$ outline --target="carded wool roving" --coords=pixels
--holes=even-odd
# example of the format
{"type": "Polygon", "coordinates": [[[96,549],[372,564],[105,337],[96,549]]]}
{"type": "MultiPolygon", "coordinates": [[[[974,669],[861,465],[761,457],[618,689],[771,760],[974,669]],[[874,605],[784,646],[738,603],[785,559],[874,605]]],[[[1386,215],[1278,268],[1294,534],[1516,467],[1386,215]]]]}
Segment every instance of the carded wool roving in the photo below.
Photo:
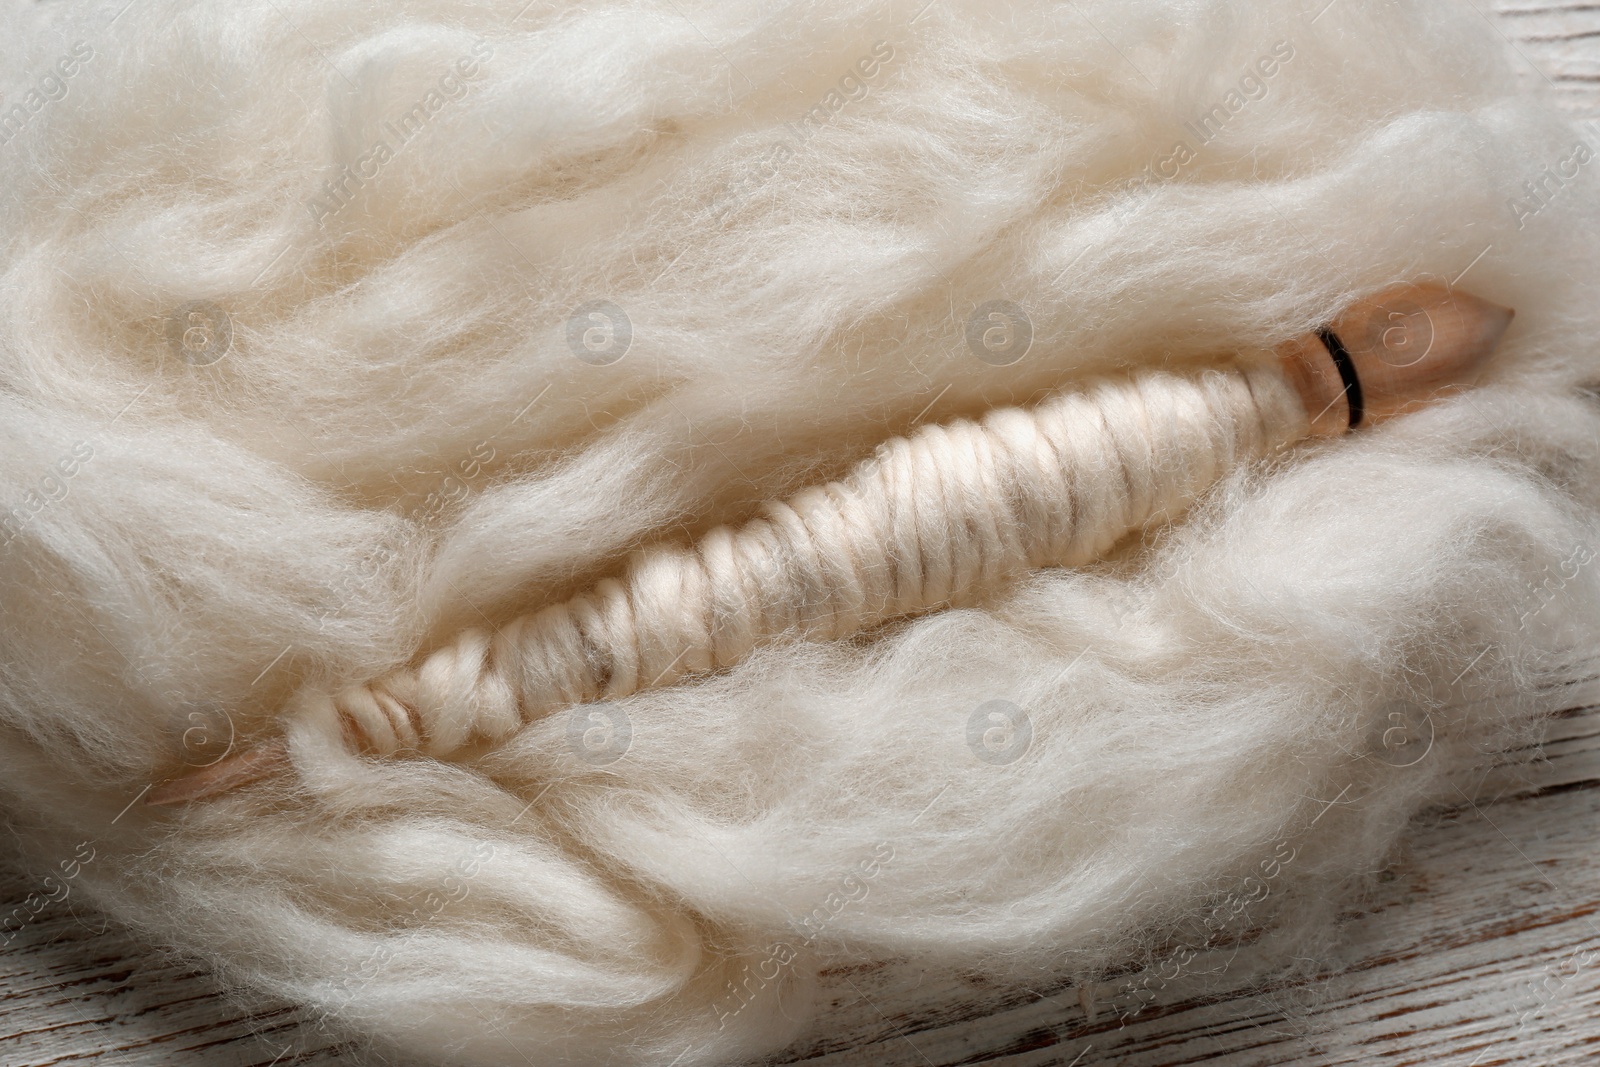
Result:
{"type": "MultiPolygon", "coordinates": [[[[1274,889],[1246,918],[1281,974],[1327,946],[1327,919],[1381,867],[1413,813],[1454,791],[1591,675],[1600,629],[1600,378],[1594,353],[1597,195],[1588,136],[1518,90],[1500,41],[1471,7],[1441,0],[1017,2],[404,3],[10,4],[3,60],[26,84],[0,103],[0,506],[0,794],[20,863],[43,872],[94,843],[73,884],[109,914],[248,990],[294,1000],[389,1058],[444,1063],[706,1064],[763,1054],[826,1026],[827,982],[847,962],[978,979],[998,989],[1116,979],[1132,1012],[1142,986],[1124,978],[1267,863],[1274,889]],[[588,657],[575,704],[465,726],[403,760],[362,750],[416,745],[404,715],[372,715],[364,746],[347,744],[325,694],[406,671],[466,635],[506,633],[551,604],[596,613],[572,632],[603,630],[598,589],[642,546],[733,542],[773,502],[848,478],[885,441],[935,442],[904,475],[956,496],[1010,483],[979,454],[1009,415],[1093,379],[1151,381],[1205,441],[1149,455],[1180,490],[1203,453],[1207,483],[1236,455],[1258,455],[1133,538],[1052,556],[1040,527],[967,530],[1016,548],[1031,566],[934,575],[959,602],[899,619],[866,610],[903,594],[888,578],[808,626],[807,589],[740,578],[713,591],[756,626],[700,635],[697,679],[610,687],[615,672],[683,673],[668,645],[629,661],[588,657]],[[1354,301],[1406,280],[1430,280],[1518,310],[1478,385],[1355,435],[1263,449],[1297,419],[1250,388],[1273,347],[1324,325],[1354,301]],[[292,771],[179,807],[137,804],[157,783],[283,736],[292,771]]],[[[1116,509],[1143,491],[1108,476],[1084,502],[1116,509]]],[[[652,619],[694,602],[682,582],[652,619]]],[[[814,527],[791,544],[836,544],[814,527]]]]}

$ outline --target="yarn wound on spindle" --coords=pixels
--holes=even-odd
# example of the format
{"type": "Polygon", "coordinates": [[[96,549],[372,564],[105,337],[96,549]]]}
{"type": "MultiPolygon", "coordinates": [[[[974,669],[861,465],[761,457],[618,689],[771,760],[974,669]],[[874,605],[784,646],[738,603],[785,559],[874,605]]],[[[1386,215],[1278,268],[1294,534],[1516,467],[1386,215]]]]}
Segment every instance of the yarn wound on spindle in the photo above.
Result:
{"type": "Polygon", "coordinates": [[[961,420],[893,440],[850,477],[764,506],[763,515],[736,529],[717,527],[696,546],[655,545],[632,558],[622,578],[605,580],[592,592],[516,620],[492,636],[473,629],[411,669],[332,695],[332,706],[358,724],[364,745],[381,754],[405,748],[446,756],[474,734],[493,742],[556,707],[614,697],[741,661],[756,642],[787,632],[834,640],[894,617],[962,601],[1029,568],[1075,565],[1098,558],[1132,527],[1157,514],[1181,512],[1197,492],[1238,462],[1262,456],[1304,433],[1305,415],[1279,375],[1269,369],[1193,375],[1154,374],[1062,395],[1031,410],[1003,408],[976,422],[961,420]]]}

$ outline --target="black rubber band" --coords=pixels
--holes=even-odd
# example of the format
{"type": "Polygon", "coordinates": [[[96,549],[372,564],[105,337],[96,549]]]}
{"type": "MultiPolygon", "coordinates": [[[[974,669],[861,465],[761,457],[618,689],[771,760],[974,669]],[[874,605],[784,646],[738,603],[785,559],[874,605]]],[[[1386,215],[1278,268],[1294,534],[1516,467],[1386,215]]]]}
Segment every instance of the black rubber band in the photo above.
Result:
{"type": "Polygon", "coordinates": [[[1354,429],[1361,423],[1364,413],[1364,407],[1362,389],[1351,357],[1340,339],[1328,327],[1317,330],[1318,336],[1331,356],[1343,383],[1349,412],[1349,428],[1354,429]]]}

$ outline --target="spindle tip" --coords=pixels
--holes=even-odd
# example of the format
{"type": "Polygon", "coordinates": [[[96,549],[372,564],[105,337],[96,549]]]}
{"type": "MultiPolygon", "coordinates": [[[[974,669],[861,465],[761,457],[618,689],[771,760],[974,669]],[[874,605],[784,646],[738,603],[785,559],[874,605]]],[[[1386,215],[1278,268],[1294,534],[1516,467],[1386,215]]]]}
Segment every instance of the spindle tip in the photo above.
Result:
{"type": "Polygon", "coordinates": [[[1512,321],[1514,310],[1438,284],[1402,284],[1355,302],[1324,329],[1287,342],[1278,349],[1286,372],[1304,400],[1314,434],[1336,434],[1364,423],[1383,419],[1471,378],[1486,362],[1512,321]]]}
{"type": "Polygon", "coordinates": [[[279,738],[229,757],[218,762],[156,785],[145,795],[145,804],[152,806],[170,806],[202,799],[275,775],[290,765],[287,742],[279,738]]]}

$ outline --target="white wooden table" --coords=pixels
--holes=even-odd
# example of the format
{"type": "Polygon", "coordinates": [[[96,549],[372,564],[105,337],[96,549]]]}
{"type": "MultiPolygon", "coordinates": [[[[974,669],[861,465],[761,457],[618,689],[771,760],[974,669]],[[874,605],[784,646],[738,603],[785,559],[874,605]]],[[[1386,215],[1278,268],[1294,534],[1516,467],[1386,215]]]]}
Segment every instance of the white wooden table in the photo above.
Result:
{"type": "MultiPolygon", "coordinates": [[[[1266,991],[1249,987],[1247,960],[1234,962],[1239,987],[1200,999],[1161,1002],[1126,1023],[1108,1007],[1109,990],[1038,990],[997,999],[966,989],[966,1010],[929,1017],[930,988],[920,978],[865,969],[833,977],[838,996],[825,1036],[779,1058],[808,1065],[1129,1067],[1437,1064],[1446,1067],[1600,1062],[1600,710],[1576,710],[1556,719],[1524,777],[1494,771],[1457,807],[1425,814],[1409,839],[1409,854],[1391,870],[1377,901],[1342,924],[1342,954],[1351,966],[1334,977],[1266,991]]],[[[221,995],[206,976],[171,964],[94,915],[74,912],[71,899],[38,915],[0,956],[0,1066],[51,1067],[92,1063],[112,1067],[278,1067],[355,1064],[294,1007],[244,1009],[221,995]]],[[[1568,0],[1476,0],[1516,53],[1525,83],[1586,122],[1600,118],[1600,4],[1568,0]]],[[[6,914],[37,887],[20,875],[0,872],[0,914],[6,914]]]]}

